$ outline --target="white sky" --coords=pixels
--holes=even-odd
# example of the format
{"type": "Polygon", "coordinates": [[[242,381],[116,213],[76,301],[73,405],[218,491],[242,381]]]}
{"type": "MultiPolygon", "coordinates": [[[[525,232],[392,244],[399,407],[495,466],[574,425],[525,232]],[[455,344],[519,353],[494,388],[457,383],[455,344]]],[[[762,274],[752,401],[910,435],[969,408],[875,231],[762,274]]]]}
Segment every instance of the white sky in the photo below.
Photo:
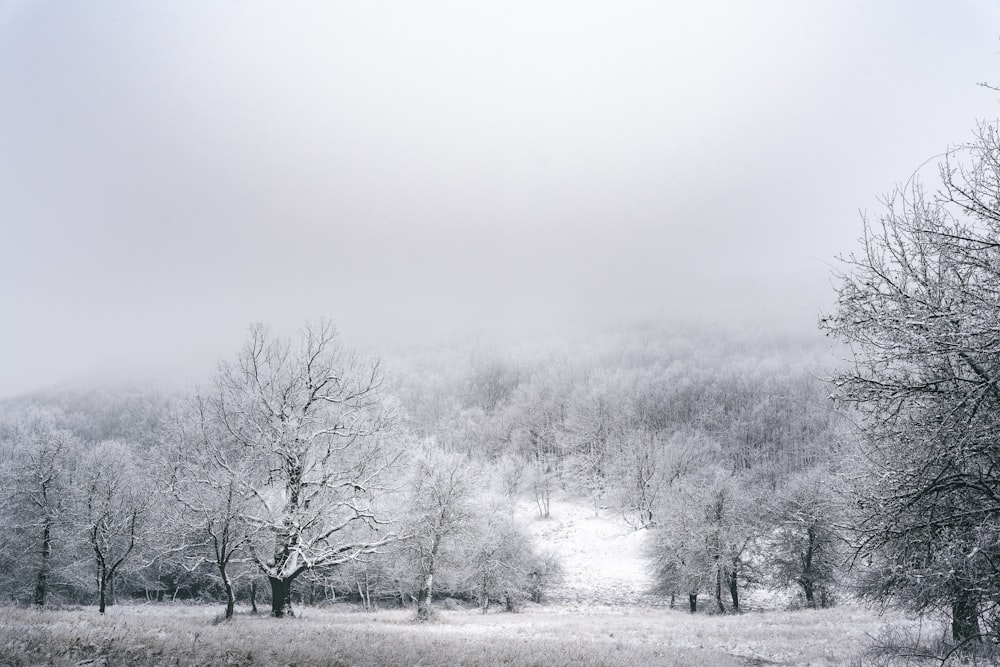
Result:
{"type": "Polygon", "coordinates": [[[998,95],[975,84],[1000,81],[1000,4],[992,0],[833,0],[654,2],[135,2],[0,0],[0,397],[81,376],[211,371],[217,359],[234,353],[251,321],[265,321],[284,331],[324,315],[337,323],[350,343],[374,350],[499,328],[530,332],[645,319],[706,319],[792,330],[809,329],[833,301],[827,262],[855,246],[863,210],[928,158],[969,137],[976,119],[996,118],[998,95]]]}

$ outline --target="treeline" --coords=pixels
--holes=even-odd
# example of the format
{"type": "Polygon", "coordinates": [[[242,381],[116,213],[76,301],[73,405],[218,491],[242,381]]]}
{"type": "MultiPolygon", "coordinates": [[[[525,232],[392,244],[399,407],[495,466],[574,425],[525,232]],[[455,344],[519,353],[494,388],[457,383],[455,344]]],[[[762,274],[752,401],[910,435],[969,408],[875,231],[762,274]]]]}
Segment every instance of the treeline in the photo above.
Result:
{"type": "Polygon", "coordinates": [[[839,361],[834,350],[821,340],[689,329],[664,330],[651,328],[571,345],[543,346],[485,354],[480,350],[448,350],[400,365],[395,388],[409,412],[408,424],[415,433],[436,438],[451,449],[488,460],[511,491],[534,497],[540,518],[549,516],[554,491],[569,492],[592,503],[596,510],[613,511],[634,528],[653,530],[649,558],[658,591],[672,599],[681,594],[694,612],[699,595],[711,595],[715,611],[740,610],[740,592],[744,587],[793,588],[802,607],[831,606],[843,581],[847,536],[837,529],[843,509],[838,463],[852,442],[845,413],[833,401],[821,374],[839,361]]]}
{"type": "Polygon", "coordinates": [[[823,347],[790,339],[650,328],[578,343],[532,347],[452,348],[381,362],[361,359],[343,346],[330,325],[322,322],[287,340],[255,326],[242,349],[203,388],[185,395],[144,389],[43,393],[0,406],[0,462],[3,478],[0,584],[5,598],[23,603],[96,602],[102,610],[117,598],[224,600],[230,617],[237,599],[270,603],[273,616],[290,614],[293,600],[311,603],[347,598],[365,605],[414,605],[420,618],[430,617],[434,598],[451,597],[515,611],[526,600],[540,601],[559,578],[559,562],[537,548],[513,515],[516,501],[529,497],[542,519],[557,511],[555,498],[574,497],[652,534],[650,560],[660,593],[685,596],[693,611],[699,595],[711,595],[717,610],[738,609],[745,586],[796,587],[805,606],[832,603],[839,557],[831,467],[842,444],[843,420],[817,375],[828,361],[823,347]]]}

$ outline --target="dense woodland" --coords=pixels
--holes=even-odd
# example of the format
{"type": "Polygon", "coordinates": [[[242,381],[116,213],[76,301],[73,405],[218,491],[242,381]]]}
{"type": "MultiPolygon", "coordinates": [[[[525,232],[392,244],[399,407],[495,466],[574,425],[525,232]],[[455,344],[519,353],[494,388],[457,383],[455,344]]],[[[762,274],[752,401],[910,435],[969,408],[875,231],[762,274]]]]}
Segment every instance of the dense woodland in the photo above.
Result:
{"type": "Polygon", "coordinates": [[[694,610],[700,598],[716,611],[738,610],[746,587],[794,588],[804,606],[830,605],[840,590],[841,543],[836,534],[836,455],[845,445],[846,421],[819,374],[833,356],[822,336],[799,340],[675,327],[650,327],[577,341],[519,346],[469,344],[377,361],[359,358],[343,346],[330,324],[318,323],[287,339],[254,326],[244,347],[199,389],[184,391],[137,387],[46,391],[2,404],[3,539],[0,561],[4,597],[24,604],[95,603],[101,608],[125,600],[194,599],[224,603],[270,604],[274,616],[290,614],[294,604],[349,600],[367,606],[408,605],[427,618],[434,599],[448,598],[515,611],[526,601],[542,602],[560,570],[558,560],[536,547],[513,517],[514,502],[533,501],[540,521],[556,511],[554,495],[615,513],[636,530],[653,530],[649,560],[659,593],[694,610]]]}

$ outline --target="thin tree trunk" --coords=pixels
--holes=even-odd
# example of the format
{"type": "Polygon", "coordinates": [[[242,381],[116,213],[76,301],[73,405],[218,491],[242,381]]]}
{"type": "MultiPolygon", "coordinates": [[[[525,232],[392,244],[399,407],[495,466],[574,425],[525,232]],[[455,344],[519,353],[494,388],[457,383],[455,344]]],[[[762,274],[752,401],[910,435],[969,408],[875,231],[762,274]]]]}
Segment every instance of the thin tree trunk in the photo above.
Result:
{"type": "Polygon", "coordinates": [[[717,573],[715,589],[715,599],[719,613],[725,613],[725,608],[722,601],[722,569],[717,567],[716,570],[717,573]]]}
{"type": "Polygon", "coordinates": [[[697,597],[698,597],[697,593],[693,593],[688,595],[689,603],[690,613],[695,613],[697,610],[697,597]]]}
{"type": "Polygon", "coordinates": [[[257,600],[257,582],[256,578],[251,581],[250,588],[251,615],[258,615],[257,600]]]}
{"type": "Polygon", "coordinates": [[[802,558],[803,568],[801,582],[806,600],[807,607],[815,609],[813,573],[812,563],[815,549],[816,537],[816,531],[814,525],[809,525],[807,529],[807,544],[806,551],[802,558]]]}
{"type": "Polygon", "coordinates": [[[227,601],[225,615],[225,620],[231,620],[234,614],[235,600],[235,592],[228,574],[224,565],[220,564],[219,567],[220,573],[223,583],[227,601]]]}
{"type": "Polygon", "coordinates": [[[431,615],[432,590],[435,568],[437,554],[441,543],[441,533],[435,532],[427,564],[427,572],[425,576],[424,586],[421,592],[418,603],[417,616],[418,620],[424,621],[429,619],[431,615]]]}
{"type": "Polygon", "coordinates": [[[41,555],[41,562],[38,573],[34,595],[34,603],[38,606],[44,606],[47,593],[47,584],[50,567],[51,553],[51,526],[52,522],[51,517],[47,516],[44,520],[41,555]]]}
{"type": "Polygon", "coordinates": [[[734,566],[734,570],[730,573],[728,584],[734,612],[739,613],[740,611],[740,607],[738,585],[737,572],[734,566]]]}
{"type": "Polygon", "coordinates": [[[101,567],[98,574],[99,598],[99,613],[104,614],[106,610],[106,597],[107,575],[105,568],[101,567]]]}

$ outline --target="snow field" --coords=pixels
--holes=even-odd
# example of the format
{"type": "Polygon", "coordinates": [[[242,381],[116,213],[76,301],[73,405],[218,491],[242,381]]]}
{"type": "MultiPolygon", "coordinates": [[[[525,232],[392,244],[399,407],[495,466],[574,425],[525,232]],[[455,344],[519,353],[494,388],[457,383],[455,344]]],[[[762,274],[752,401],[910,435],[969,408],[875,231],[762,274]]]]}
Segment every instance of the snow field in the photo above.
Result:
{"type": "Polygon", "coordinates": [[[592,504],[560,494],[552,497],[549,519],[540,518],[537,506],[531,501],[519,501],[516,511],[542,550],[557,553],[563,569],[563,581],[547,594],[549,602],[564,609],[576,611],[625,607],[661,607],[669,604],[665,597],[649,594],[653,584],[643,553],[649,534],[646,530],[635,530],[626,524],[619,515],[606,509],[595,510],[592,504]]]}

